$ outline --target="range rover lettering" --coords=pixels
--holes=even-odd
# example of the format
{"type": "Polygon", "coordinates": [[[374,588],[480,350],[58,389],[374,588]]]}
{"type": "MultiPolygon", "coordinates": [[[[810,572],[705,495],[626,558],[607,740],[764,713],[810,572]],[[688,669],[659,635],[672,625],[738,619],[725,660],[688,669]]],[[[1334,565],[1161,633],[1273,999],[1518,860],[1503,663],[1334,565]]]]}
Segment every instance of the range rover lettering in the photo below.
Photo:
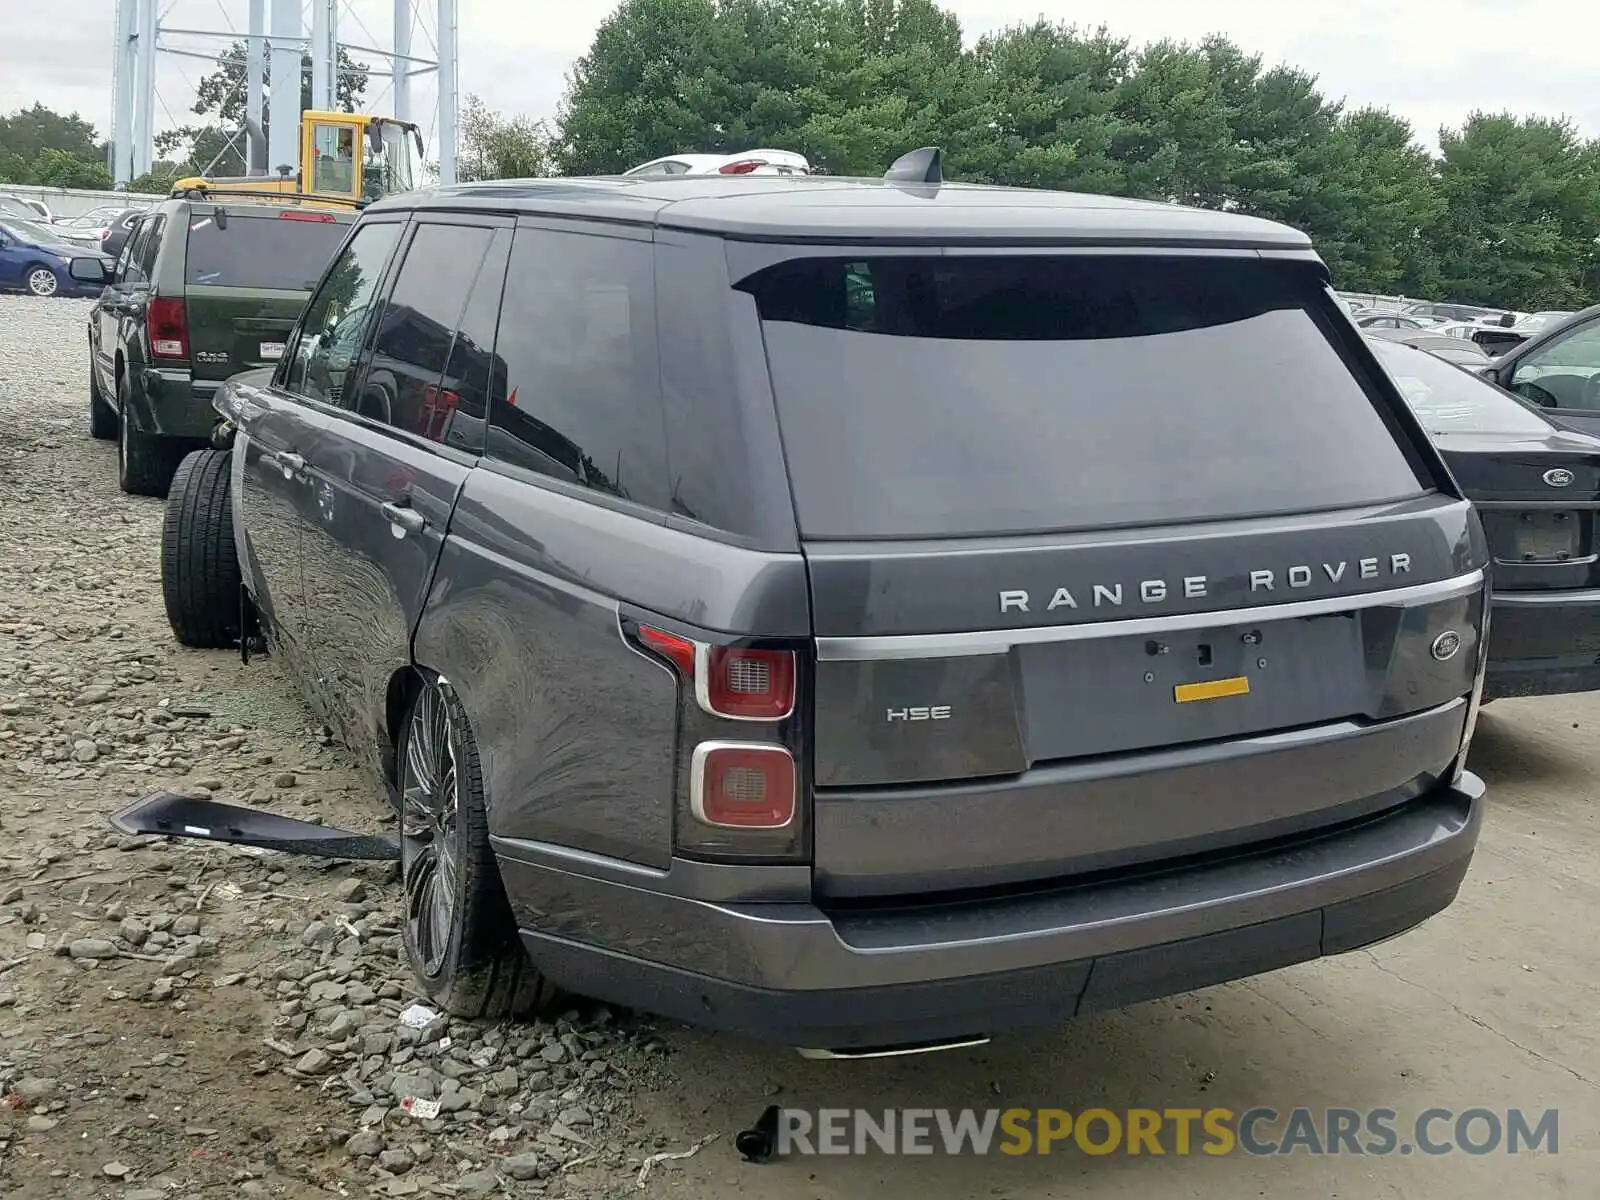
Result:
{"type": "Polygon", "coordinates": [[[425,993],[455,1014],[530,1012],[566,990],[830,1055],[947,1046],[1340,953],[1403,933],[1451,904],[1475,850],[1485,788],[1465,767],[1484,676],[1487,547],[1480,520],[1404,399],[1339,305],[1323,263],[1301,233],[1257,218],[1118,199],[947,183],[929,149],[905,156],[881,179],[751,175],[557,179],[437,188],[371,204],[313,295],[276,369],[237,377],[218,391],[216,444],[185,459],[169,500],[164,579],[174,633],[191,647],[265,640],[363,760],[398,812],[408,957],[425,993]]]}

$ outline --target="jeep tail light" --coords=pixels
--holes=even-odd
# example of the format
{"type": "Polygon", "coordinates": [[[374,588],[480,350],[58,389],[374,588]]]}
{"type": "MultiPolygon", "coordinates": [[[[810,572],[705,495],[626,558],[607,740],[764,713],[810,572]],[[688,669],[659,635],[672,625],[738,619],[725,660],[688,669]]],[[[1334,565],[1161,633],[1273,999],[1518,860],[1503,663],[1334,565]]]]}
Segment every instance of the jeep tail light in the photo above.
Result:
{"type": "Polygon", "coordinates": [[[290,210],[278,214],[278,219],[317,223],[335,223],[335,218],[332,213],[320,212],[309,212],[294,210],[290,210]]]}
{"type": "Polygon", "coordinates": [[[702,824],[729,829],[776,830],[788,827],[795,818],[796,776],[794,759],[786,747],[775,745],[728,742],[706,742],[696,746],[691,765],[691,812],[702,824]]]}
{"type": "Polygon", "coordinates": [[[189,359],[189,351],[186,308],[183,300],[169,297],[156,297],[150,300],[147,311],[148,327],[152,353],[156,358],[189,359]]]}
{"type": "Polygon", "coordinates": [[[641,642],[673,663],[684,681],[691,684],[700,709],[714,716],[745,721],[781,721],[792,715],[795,705],[797,665],[794,651],[714,646],[686,639],[649,626],[638,627],[641,642]]]}
{"type": "Polygon", "coordinates": [[[752,173],[764,165],[763,160],[749,159],[726,164],[719,168],[719,173],[732,175],[752,173]]]}

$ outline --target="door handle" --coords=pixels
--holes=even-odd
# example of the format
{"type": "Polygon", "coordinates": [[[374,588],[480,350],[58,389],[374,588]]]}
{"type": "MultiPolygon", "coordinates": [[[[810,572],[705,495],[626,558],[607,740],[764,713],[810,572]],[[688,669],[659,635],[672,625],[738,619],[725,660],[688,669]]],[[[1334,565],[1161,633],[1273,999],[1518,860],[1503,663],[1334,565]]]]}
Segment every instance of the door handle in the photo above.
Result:
{"type": "Polygon", "coordinates": [[[380,512],[390,524],[391,530],[398,539],[409,534],[418,533],[426,526],[426,520],[421,513],[410,507],[388,502],[380,504],[380,512]]]}
{"type": "Polygon", "coordinates": [[[303,457],[291,451],[281,451],[263,450],[260,456],[261,460],[280,469],[287,479],[305,468],[305,461],[303,457]]]}

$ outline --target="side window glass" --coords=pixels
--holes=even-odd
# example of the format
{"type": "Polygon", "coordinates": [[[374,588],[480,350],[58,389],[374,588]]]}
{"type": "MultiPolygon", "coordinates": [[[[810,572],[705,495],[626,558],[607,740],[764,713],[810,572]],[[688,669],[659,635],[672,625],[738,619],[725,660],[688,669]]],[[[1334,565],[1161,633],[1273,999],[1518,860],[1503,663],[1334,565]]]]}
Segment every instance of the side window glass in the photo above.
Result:
{"type": "Polygon", "coordinates": [[[143,273],[142,264],[145,252],[150,242],[157,218],[151,216],[142,223],[125,248],[123,260],[119,265],[117,282],[136,285],[147,282],[147,276],[143,273]]]}
{"type": "Polygon", "coordinates": [[[292,355],[283,368],[282,387],[306,398],[339,405],[347,376],[360,350],[367,317],[383,270],[398,242],[403,226],[396,222],[374,223],[358,229],[345,249],[332,264],[302,316],[292,355]]]}
{"type": "Polygon", "coordinates": [[[494,232],[491,228],[440,224],[419,225],[404,256],[394,288],[382,304],[360,377],[359,396],[345,393],[344,406],[365,416],[432,440],[441,440],[458,393],[442,378],[463,310],[494,232]]]}
{"type": "Polygon", "coordinates": [[[669,505],[653,291],[653,245],[618,237],[519,228],[514,237],[495,347],[507,370],[504,398],[492,388],[488,456],[568,483],[665,511],[669,505]]]}
{"type": "Polygon", "coordinates": [[[436,400],[428,410],[428,423],[423,435],[480,456],[485,448],[487,414],[491,389],[504,401],[506,372],[504,360],[493,353],[512,231],[498,230],[480,268],[457,331],[438,388],[436,400]]]}
{"type": "Polygon", "coordinates": [[[113,282],[119,284],[127,281],[134,251],[142,225],[130,233],[124,244],[117,261],[113,278],[113,282]]]}
{"type": "Polygon", "coordinates": [[[1600,410],[1600,320],[1597,320],[1530,354],[1515,365],[1510,389],[1543,407],[1600,410]]]}
{"type": "Polygon", "coordinates": [[[311,191],[330,194],[349,195],[354,194],[356,126],[352,125],[328,125],[315,126],[312,136],[313,147],[311,191]]]}
{"type": "Polygon", "coordinates": [[[143,280],[147,282],[154,278],[156,262],[167,217],[162,214],[156,216],[150,224],[148,236],[144,242],[139,256],[138,269],[143,280]]]}

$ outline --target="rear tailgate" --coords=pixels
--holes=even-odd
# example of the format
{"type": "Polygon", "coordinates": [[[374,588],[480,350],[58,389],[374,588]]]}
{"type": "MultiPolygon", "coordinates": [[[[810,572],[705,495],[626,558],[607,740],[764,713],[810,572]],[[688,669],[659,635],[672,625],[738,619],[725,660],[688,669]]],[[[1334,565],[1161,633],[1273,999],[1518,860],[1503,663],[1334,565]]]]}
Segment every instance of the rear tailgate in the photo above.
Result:
{"type": "Polygon", "coordinates": [[[212,208],[198,208],[191,217],[185,263],[186,297],[194,379],[219,381],[243,370],[274,364],[282,355],[286,340],[317,282],[349,230],[350,221],[327,213],[226,208],[226,219],[219,222],[212,208]]]}
{"type": "Polygon", "coordinates": [[[1368,391],[1334,342],[1340,324],[1306,267],[1247,257],[969,256],[787,264],[742,286],[756,296],[811,586],[817,640],[814,863],[818,892],[832,897],[935,892],[1022,882],[1204,851],[1350,819],[1406,798],[1447,768],[1458,748],[1476,661],[1484,547],[1467,503],[1438,490],[1437,462],[1393,395],[1368,391]],[[1455,653],[1429,653],[1446,632],[1460,638],[1455,653]]]}

